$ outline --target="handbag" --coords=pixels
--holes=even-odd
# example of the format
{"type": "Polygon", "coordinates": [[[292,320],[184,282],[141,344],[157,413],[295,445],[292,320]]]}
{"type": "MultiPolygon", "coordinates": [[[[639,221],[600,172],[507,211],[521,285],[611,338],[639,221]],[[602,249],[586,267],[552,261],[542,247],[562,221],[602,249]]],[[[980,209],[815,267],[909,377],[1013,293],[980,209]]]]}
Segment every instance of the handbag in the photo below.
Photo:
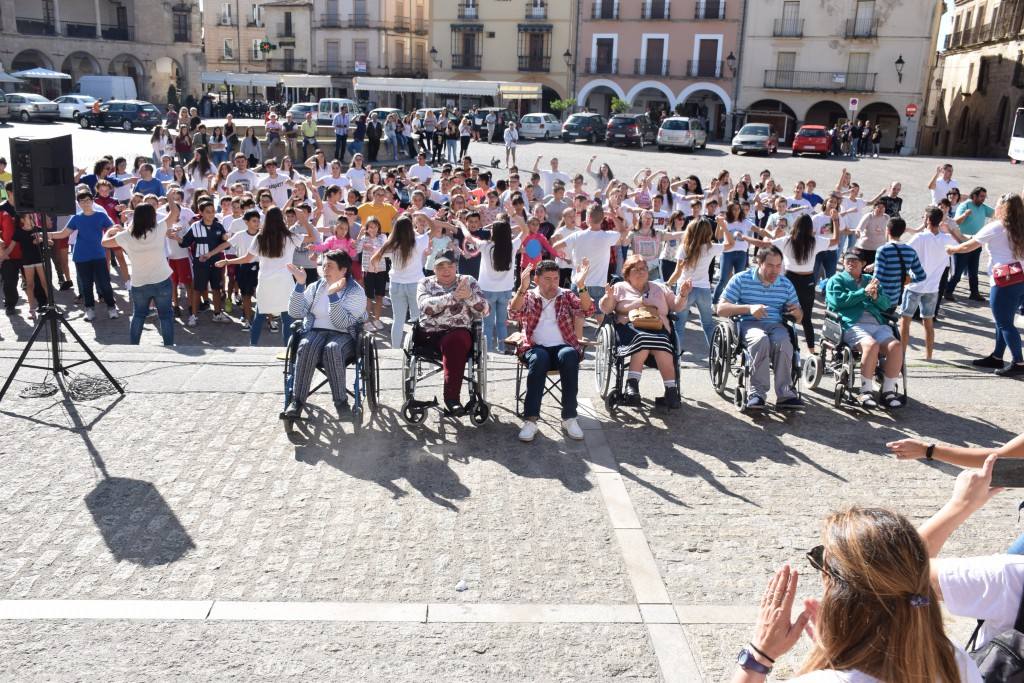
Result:
{"type": "Polygon", "coordinates": [[[1024,283],[1024,269],[1020,261],[996,266],[992,270],[992,277],[995,285],[1001,287],[1007,287],[1019,284],[1024,283]]]}
{"type": "Polygon", "coordinates": [[[663,325],[660,316],[656,307],[651,305],[641,305],[640,307],[630,310],[628,314],[629,321],[636,329],[640,330],[658,332],[663,330],[663,325]]]}

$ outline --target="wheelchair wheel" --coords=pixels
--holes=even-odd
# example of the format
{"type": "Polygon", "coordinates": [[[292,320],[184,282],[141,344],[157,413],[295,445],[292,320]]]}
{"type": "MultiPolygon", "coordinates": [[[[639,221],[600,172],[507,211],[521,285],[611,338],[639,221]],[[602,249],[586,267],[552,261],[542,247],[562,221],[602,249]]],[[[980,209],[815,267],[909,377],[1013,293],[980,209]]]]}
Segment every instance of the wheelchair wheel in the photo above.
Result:
{"type": "Polygon", "coordinates": [[[709,358],[709,368],[712,385],[717,393],[724,395],[731,364],[731,351],[728,340],[728,334],[724,326],[718,325],[714,331],[711,344],[709,358]]]}
{"type": "Polygon", "coordinates": [[[408,400],[401,408],[401,413],[404,419],[411,424],[421,424],[425,420],[427,411],[426,408],[420,408],[412,406],[408,400]]]}
{"type": "Polygon", "coordinates": [[[379,403],[379,375],[380,371],[378,353],[375,340],[370,335],[363,335],[362,354],[362,371],[363,391],[370,414],[376,413],[379,403]]]}
{"type": "Polygon", "coordinates": [[[746,388],[742,385],[737,387],[734,396],[734,401],[736,406],[741,412],[745,412],[748,395],[746,388]]]}
{"type": "Polygon", "coordinates": [[[616,409],[620,396],[618,390],[610,390],[604,399],[605,408],[608,413],[613,413],[616,409]]]}
{"type": "Polygon", "coordinates": [[[849,380],[849,374],[847,370],[843,368],[836,377],[836,382],[833,393],[833,401],[834,407],[838,408],[842,407],[847,389],[847,384],[849,380]]]}
{"type": "Polygon", "coordinates": [[[486,343],[481,332],[478,336],[477,343],[478,343],[476,379],[477,386],[477,390],[481,404],[485,403],[487,399],[488,375],[488,352],[486,348],[486,343]]]}
{"type": "Polygon", "coordinates": [[[616,338],[613,326],[608,323],[600,327],[598,331],[594,365],[595,369],[595,389],[601,397],[608,397],[614,371],[616,338]]]}
{"type": "Polygon", "coordinates": [[[804,361],[802,371],[803,381],[808,390],[818,389],[823,372],[824,361],[818,356],[813,355],[807,357],[804,361]]]}
{"type": "Polygon", "coordinates": [[[472,423],[478,426],[483,424],[487,421],[490,414],[489,406],[481,400],[477,402],[470,417],[472,423]]]}

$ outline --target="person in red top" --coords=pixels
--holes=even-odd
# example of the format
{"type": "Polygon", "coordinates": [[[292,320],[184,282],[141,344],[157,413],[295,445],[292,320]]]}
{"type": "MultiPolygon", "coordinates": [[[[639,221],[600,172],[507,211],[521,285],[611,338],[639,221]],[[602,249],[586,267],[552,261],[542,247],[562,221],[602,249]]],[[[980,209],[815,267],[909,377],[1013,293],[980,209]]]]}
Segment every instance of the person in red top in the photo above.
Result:
{"type": "Polygon", "coordinates": [[[529,266],[535,266],[543,259],[546,252],[551,259],[559,256],[552,247],[549,241],[543,234],[539,232],[540,222],[538,218],[532,217],[527,220],[527,233],[523,236],[521,246],[521,259],[520,268],[524,269],[529,266]]]}
{"type": "Polygon", "coordinates": [[[559,288],[559,265],[553,260],[542,260],[536,267],[536,288],[529,289],[534,266],[523,268],[519,287],[509,304],[509,318],[521,322],[523,335],[518,351],[527,368],[527,388],[524,406],[524,422],[518,437],[523,442],[533,442],[538,430],[537,423],[548,370],[558,369],[561,383],[562,428],[570,439],[583,440],[583,433],[577,421],[577,400],[579,365],[584,354],[576,331],[578,322],[593,311],[594,304],[585,286],[585,280],[590,264],[585,258],[578,272],[579,297],[570,290],[559,288]]]}
{"type": "MultiPolygon", "coordinates": [[[[0,277],[2,284],[6,312],[9,316],[15,313],[18,300],[18,287],[21,270],[21,253],[20,246],[16,244],[0,263],[0,277]]],[[[0,241],[3,245],[0,249],[0,259],[5,251],[14,240],[18,217],[17,212],[14,206],[13,183],[8,182],[5,187],[7,194],[7,199],[0,203],[0,241]]]]}

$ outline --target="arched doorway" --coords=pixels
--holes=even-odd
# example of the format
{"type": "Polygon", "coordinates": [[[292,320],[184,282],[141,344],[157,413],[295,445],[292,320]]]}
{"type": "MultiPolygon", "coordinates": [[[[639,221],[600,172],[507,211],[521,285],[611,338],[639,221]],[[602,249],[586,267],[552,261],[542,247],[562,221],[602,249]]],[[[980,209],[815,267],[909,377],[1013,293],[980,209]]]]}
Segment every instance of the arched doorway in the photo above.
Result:
{"type": "Polygon", "coordinates": [[[122,54],[114,58],[111,62],[108,68],[108,74],[115,76],[126,76],[132,78],[135,84],[138,99],[148,99],[146,85],[145,70],[142,64],[134,55],[122,54]]]}
{"type": "Polygon", "coordinates": [[[64,60],[61,67],[61,71],[72,76],[72,80],[66,80],[60,81],[62,92],[66,94],[70,92],[74,85],[82,76],[89,75],[97,75],[102,74],[102,70],[96,59],[91,55],[85,52],[80,51],[69,54],[64,60]]]}
{"type": "Polygon", "coordinates": [[[551,112],[552,110],[550,105],[553,101],[561,99],[561,97],[557,91],[548,86],[544,85],[542,88],[542,98],[539,111],[544,112],[551,112]]]}
{"type": "MultiPolygon", "coordinates": [[[[14,72],[41,67],[48,69],[53,69],[53,64],[49,57],[39,50],[29,49],[18,53],[11,62],[10,72],[14,72]]],[[[60,95],[60,85],[57,80],[29,79],[19,89],[28,92],[35,92],[50,98],[60,95]]]]}
{"type": "Polygon", "coordinates": [[[779,137],[780,143],[790,144],[795,133],[797,117],[792,109],[781,101],[770,99],[756,101],[748,107],[746,113],[746,122],[768,123],[773,126],[779,137]]]}
{"type": "Polygon", "coordinates": [[[698,83],[690,86],[683,90],[677,99],[675,110],[680,115],[700,118],[711,139],[719,140],[725,137],[728,125],[728,115],[731,111],[731,102],[726,92],[714,84],[702,84],[698,83]]]}
{"type": "Polygon", "coordinates": [[[848,115],[843,106],[836,102],[825,100],[812,105],[808,110],[803,123],[814,125],[820,125],[830,128],[840,120],[848,118],[848,115]]]}
{"type": "Polygon", "coordinates": [[[581,87],[577,95],[577,101],[580,106],[591,111],[599,113],[605,116],[609,115],[611,111],[611,105],[613,98],[626,99],[625,93],[616,82],[605,79],[597,79],[588,82],[581,87]]]}
{"type": "Polygon", "coordinates": [[[896,109],[887,103],[875,102],[866,106],[857,117],[860,121],[869,121],[873,127],[877,125],[881,126],[882,132],[880,144],[883,151],[892,151],[895,147],[895,141],[901,125],[900,116],[896,109]]]}
{"type": "Polygon", "coordinates": [[[644,81],[633,87],[627,94],[626,99],[630,104],[633,111],[650,113],[651,120],[657,124],[662,118],[672,112],[675,102],[675,95],[666,85],[655,81],[644,81]]]}

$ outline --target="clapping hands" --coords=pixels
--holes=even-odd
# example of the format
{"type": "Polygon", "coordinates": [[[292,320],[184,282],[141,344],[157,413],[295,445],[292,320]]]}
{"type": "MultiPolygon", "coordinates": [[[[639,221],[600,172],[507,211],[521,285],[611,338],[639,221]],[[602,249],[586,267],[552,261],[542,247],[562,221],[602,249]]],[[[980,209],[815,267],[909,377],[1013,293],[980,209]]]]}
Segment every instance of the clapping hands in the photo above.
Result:
{"type": "Polygon", "coordinates": [[[305,285],[307,278],[305,270],[293,264],[287,264],[288,271],[290,272],[298,284],[305,285]]]}

